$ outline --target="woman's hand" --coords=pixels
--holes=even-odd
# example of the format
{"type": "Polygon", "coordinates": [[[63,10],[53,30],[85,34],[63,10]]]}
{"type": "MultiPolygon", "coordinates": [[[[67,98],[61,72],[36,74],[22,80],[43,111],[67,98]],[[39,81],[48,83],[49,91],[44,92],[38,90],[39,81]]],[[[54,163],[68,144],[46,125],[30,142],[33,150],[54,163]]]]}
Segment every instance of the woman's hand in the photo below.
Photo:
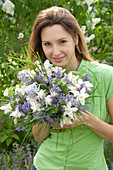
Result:
{"type": "Polygon", "coordinates": [[[81,111],[81,115],[79,114],[80,115],[76,115],[77,119],[76,121],[74,120],[71,122],[73,123],[68,125],[66,124],[65,123],[63,127],[60,126],[60,123],[54,123],[50,126],[53,127],[53,129],[61,129],[70,128],[74,128],[76,126],[80,126],[78,125],[84,124],[88,126],[90,126],[91,122],[92,124],[93,119],[97,119],[94,115],[89,112],[85,113],[86,112],[81,111]]]}

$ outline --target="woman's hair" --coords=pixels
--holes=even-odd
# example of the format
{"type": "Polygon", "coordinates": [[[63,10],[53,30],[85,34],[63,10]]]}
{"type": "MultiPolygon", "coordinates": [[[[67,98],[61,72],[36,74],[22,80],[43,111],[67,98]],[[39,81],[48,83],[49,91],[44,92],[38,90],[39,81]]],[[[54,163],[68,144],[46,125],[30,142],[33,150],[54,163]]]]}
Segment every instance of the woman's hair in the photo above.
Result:
{"type": "Polygon", "coordinates": [[[50,26],[54,26],[52,25],[58,24],[62,25],[65,29],[72,37],[75,42],[76,40],[76,34],[78,37],[78,44],[75,45],[75,53],[77,58],[81,60],[82,59],[88,60],[90,61],[92,60],[90,57],[89,53],[85,40],[84,36],[81,30],[77,21],[73,15],[67,10],[65,8],[57,7],[56,5],[45,10],[43,10],[37,15],[33,28],[30,40],[30,46],[29,51],[30,49],[30,54],[32,61],[35,61],[36,59],[36,52],[38,52],[41,58],[41,59],[43,63],[46,59],[46,57],[43,51],[42,47],[41,34],[41,30],[45,27],[50,26]]]}

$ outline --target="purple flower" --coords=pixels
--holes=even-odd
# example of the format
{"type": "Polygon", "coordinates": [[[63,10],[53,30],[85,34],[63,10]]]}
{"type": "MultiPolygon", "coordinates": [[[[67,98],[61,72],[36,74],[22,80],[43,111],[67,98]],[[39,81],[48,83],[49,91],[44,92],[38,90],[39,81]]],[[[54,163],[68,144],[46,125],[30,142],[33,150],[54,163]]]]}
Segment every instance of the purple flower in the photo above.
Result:
{"type": "Polygon", "coordinates": [[[51,75],[49,78],[48,76],[48,79],[51,84],[55,82],[55,77],[54,79],[51,75]]]}
{"type": "Polygon", "coordinates": [[[87,73],[85,77],[84,79],[83,77],[83,81],[90,81],[90,77],[89,79],[90,75],[87,73]]]}
{"type": "Polygon", "coordinates": [[[19,125],[16,129],[18,131],[22,131],[26,132],[26,128],[23,126],[19,125]]]}
{"type": "Polygon", "coordinates": [[[21,82],[30,83],[32,79],[30,77],[27,71],[28,70],[23,70],[19,72],[17,77],[18,77],[19,80],[21,80],[21,82]]]}
{"type": "Polygon", "coordinates": [[[110,57],[109,59],[112,63],[113,61],[113,57],[110,57]]]}
{"type": "Polygon", "coordinates": [[[30,107],[31,107],[30,103],[24,102],[24,103],[21,107],[25,114],[29,111],[30,111],[30,107]]]}
{"type": "Polygon", "coordinates": [[[101,64],[106,64],[106,63],[105,59],[101,64]]]}
{"type": "Polygon", "coordinates": [[[54,84],[54,87],[57,92],[61,92],[62,91],[58,85],[54,84]]]}

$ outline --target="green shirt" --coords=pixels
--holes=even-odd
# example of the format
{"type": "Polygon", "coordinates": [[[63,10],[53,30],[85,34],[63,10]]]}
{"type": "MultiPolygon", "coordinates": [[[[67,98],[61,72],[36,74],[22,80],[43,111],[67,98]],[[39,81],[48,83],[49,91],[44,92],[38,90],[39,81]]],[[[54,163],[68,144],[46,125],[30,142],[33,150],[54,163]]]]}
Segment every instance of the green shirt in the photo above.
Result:
{"type": "MultiPolygon", "coordinates": [[[[57,137],[57,133],[53,130],[51,130],[51,136],[44,141],[41,145],[34,158],[34,164],[37,169],[38,170],[108,170],[104,156],[104,139],[103,139],[91,130],[85,125],[81,125],[73,128],[73,132],[69,128],[67,132],[60,132],[57,137]]],[[[93,89],[95,90],[93,94],[94,96],[91,98],[87,98],[88,107],[90,110],[90,112],[102,120],[107,122],[109,113],[108,114],[107,103],[110,100],[113,95],[113,68],[104,64],[100,64],[83,60],[82,61],[79,67],[78,72],[81,74],[86,74],[86,73],[90,74],[90,80],[93,85],[93,89]],[[94,89],[97,88],[96,90],[94,89]]]]}

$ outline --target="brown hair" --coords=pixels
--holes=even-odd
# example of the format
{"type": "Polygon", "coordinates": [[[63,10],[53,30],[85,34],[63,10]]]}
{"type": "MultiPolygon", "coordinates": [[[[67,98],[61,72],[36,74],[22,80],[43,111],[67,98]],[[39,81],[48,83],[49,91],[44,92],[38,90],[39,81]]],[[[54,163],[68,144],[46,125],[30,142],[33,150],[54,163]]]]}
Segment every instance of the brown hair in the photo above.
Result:
{"type": "Polygon", "coordinates": [[[78,38],[78,45],[75,45],[75,53],[77,58],[81,60],[82,59],[84,59],[89,61],[93,60],[90,57],[89,53],[85,40],[84,36],[81,30],[77,21],[73,15],[67,10],[65,8],[57,7],[56,5],[45,10],[43,10],[37,15],[33,28],[30,40],[30,46],[29,51],[30,49],[30,54],[32,61],[35,61],[36,59],[36,55],[33,54],[37,52],[38,52],[41,58],[42,62],[44,62],[46,58],[46,57],[43,51],[42,47],[41,36],[41,32],[42,28],[46,27],[47,26],[52,26],[56,24],[58,24],[62,25],[65,29],[72,37],[75,42],[75,38],[77,34],[78,38]]]}

